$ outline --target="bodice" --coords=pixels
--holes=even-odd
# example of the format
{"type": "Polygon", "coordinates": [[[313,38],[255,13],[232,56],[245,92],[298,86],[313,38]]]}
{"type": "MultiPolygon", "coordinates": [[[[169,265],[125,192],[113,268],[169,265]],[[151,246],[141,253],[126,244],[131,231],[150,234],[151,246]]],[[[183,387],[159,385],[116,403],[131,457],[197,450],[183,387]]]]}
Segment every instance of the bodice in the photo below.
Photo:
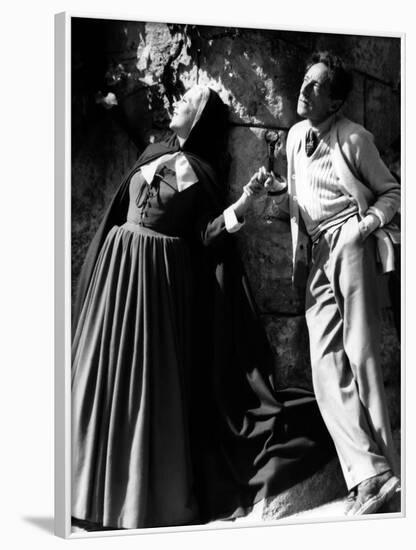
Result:
{"type": "Polygon", "coordinates": [[[191,231],[200,207],[200,194],[201,190],[199,181],[179,193],[178,189],[175,172],[167,166],[161,166],[157,170],[151,184],[146,181],[140,170],[131,177],[129,188],[129,207],[127,217],[127,221],[145,226],[163,234],[175,236],[185,236],[191,231]]]}

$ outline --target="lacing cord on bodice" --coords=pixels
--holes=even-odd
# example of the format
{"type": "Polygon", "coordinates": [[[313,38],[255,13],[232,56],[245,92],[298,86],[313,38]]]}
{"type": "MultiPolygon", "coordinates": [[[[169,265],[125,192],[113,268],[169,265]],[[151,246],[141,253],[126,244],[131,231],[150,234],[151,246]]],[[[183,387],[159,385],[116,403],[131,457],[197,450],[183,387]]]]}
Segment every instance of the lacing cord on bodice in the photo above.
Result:
{"type": "Polygon", "coordinates": [[[165,179],[162,174],[166,170],[170,170],[164,167],[161,171],[155,174],[153,179],[151,183],[147,185],[143,186],[135,201],[137,208],[144,209],[149,203],[149,201],[155,198],[160,206],[161,205],[160,196],[160,186],[162,182],[171,188],[175,191],[177,191],[174,186],[165,179]]]}

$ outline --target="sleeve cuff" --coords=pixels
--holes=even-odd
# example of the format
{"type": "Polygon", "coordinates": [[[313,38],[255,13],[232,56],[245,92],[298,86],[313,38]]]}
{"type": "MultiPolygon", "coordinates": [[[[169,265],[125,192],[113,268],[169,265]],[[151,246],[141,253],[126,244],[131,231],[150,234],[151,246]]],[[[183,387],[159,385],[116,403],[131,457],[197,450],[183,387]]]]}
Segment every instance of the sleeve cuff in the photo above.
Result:
{"type": "Polygon", "coordinates": [[[376,216],[380,222],[380,227],[383,227],[386,223],[386,217],[384,213],[379,209],[373,206],[372,206],[367,210],[366,214],[372,214],[376,216]]]}
{"type": "Polygon", "coordinates": [[[224,210],[224,220],[226,229],[229,233],[233,233],[238,231],[244,224],[244,220],[241,222],[239,222],[234,211],[233,206],[231,206],[224,210]]]}

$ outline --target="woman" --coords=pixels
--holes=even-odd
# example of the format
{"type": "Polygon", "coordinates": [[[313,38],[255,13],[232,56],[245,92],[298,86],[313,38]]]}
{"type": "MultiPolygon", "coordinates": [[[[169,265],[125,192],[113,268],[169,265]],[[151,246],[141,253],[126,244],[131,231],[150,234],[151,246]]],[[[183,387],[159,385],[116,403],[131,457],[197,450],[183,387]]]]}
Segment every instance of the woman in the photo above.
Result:
{"type": "Polygon", "coordinates": [[[240,264],[227,235],[240,227],[240,220],[262,187],[264,173],[252,178],[237,203],[223,211],[223,191],[216,178],[226,122],[226,109],[218,95],[207,87],[194,86],[176,106],[170,127],[176,133],[169,142],[149,145],[119,189],[91,245],[82,270],[74,318],[72,389],[72,517],[92,522],[103,528],[132,528],[190,524],[240,515],[262,497],[277,493],[322,464],[327,457],[326,435],[311,395],[303,390],[276,392],[272,384],[272,355],[254,309],[240,264]]]}

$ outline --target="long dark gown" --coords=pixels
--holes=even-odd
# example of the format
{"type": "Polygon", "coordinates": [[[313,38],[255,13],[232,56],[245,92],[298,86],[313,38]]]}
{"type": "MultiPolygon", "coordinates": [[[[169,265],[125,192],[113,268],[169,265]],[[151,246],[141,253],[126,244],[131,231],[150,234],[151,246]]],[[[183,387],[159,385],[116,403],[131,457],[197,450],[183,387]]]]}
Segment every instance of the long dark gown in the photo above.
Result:
{"type": "Polygon", "coordinates": [[[238,516],[261,498],[276,494],[313,472],[329,458],[332,449],[311,392],[300,389],[275,390],[268,343],[260,324],[253,314],[254,308],[238,258],[230,247],[221,248],[222,241],[227,238],[223,216],[214,214],[215,209],[201,181],[178,193],[175,173],[162,167],[149,187],[138,170],[129,179],[129,204],[125,222],[109,230],[95,262],[73,339],[72,408],[72,516],[116,529],[189,524],[238,516]]]}
{"type": "Polygon", "coordinates": [[[129,191],[130,202],[126,223],[110,231],[101,250],[84,304],[73,343],[73,371],[72,376],[73,398],[73,516],[110,526],[126,527],[177,525],[193,522],[197,517],[192,464],[190,459],[188,378],[190,366],[191,304],[193,282],[189,247],[185,237],[195,231],[197,219],[202,215],[200,203],[201,188],[198,182],[179,194],[174,171],[163,169],[150,187],[139,171],[132,178],[129,191]]]}

